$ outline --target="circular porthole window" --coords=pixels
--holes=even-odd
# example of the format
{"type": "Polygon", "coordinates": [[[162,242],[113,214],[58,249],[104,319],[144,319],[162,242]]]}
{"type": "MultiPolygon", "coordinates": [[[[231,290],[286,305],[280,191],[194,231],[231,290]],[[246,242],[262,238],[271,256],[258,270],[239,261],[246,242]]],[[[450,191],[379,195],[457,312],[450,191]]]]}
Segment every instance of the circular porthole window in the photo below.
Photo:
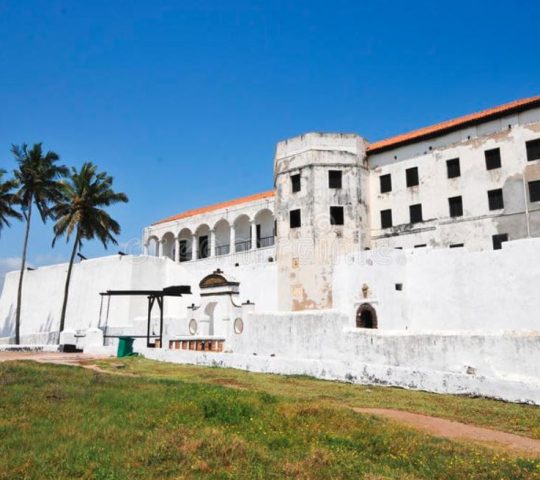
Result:
{"type": "Polygon", "coordinates": [[[191,335],[195,335],[197,333],[197,329],[198,327],[197,322],[195,319],[191,319],[189,323],[189,331],[191,335]]]}
{"type": "Polygon", "coordinates": [[[244,324],[242,318],[236,318],[234,322],[234,331],[236,334],[240,334],[242,333],[244,328],[244,324]]]}

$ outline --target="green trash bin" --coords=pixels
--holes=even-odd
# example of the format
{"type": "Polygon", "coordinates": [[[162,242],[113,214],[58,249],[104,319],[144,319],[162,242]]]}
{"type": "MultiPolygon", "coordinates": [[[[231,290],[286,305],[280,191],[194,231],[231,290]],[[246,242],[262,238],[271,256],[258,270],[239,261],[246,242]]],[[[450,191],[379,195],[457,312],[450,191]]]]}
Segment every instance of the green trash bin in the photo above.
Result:
{"type": "Polygon", "coordinates": [[[133,346],[134,338],[125,336],[127,337],[119,337],[118,342],[117,358],[133,355],[133,346]]]}

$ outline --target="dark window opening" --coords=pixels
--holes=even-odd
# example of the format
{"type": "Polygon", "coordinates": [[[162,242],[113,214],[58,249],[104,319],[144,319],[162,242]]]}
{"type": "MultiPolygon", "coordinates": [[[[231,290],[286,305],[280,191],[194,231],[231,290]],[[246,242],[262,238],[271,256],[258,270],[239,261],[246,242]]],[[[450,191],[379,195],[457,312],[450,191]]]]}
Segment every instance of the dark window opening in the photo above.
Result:
{"type": "Polygon", "coordinates": [[[409,209],[410,211],[410,223],[416,223],[421,222],[423,221],[422,210],[422,205],[420,204],[416,204],[414,205],[410,205],[409,209]]]}
{"type": "Polygon", "coordinates": [[[344,225],[344,211],[343,207],[339,206],[331,206],[330,209],[330,224],[333,225],[344,225]]]}
{"type": "Polygon", "coordinates": [[[386,210],[382,210],[380,213],[381,219],[381,228],[383,229],[392,227],[392,212],[391,208],[386,210]]]}
{"type": "Polygon", "coordinates": [[[342,171],[340,170],[329,170],[329,188],[335,189],[339,189],[342,188],[342,171]]]}
{"type": "Polygon", "coordinates": [[[463,208],[462,197],[460,196],[455,197],[448,198],[449,204],[450,217],[459,217],[463,216],[463,208]]]}
{"type": "Polygon", "coordinates": [[[291,178],[291,182],[292,192],[295,193],[300,191],[301,189],[301,176],[300,174],[296,174],[289,177],[291,178]]]}
{"type": "Polygon", "coordinates": [[[415,245],[414,248],[423,248],[427,247],[427,244],[417,244],[419,245],[415,245]]]}
{"type": "Polygon", "coordinates": [[[290,228],[297,228],[301,227],[301,213],[300,209],[296,209],[298,210],[291,210],[290,213],[290,228]]]}
{"type": "Polygon", "coordinates": [[[419,185],[419,180],[418,167],[413,167],[406,170],[406,181],[407,187],[410,187],[419,185]]]}
{"type": "Polygon", "coordinates": [[[488,191],[488,196],[489,210],[494,210],[503,209],[504,207],[503,193],[502,189],[496,189],[488,191]]]}
{"type": "Polygon", "coordinates": [[[461,175],[460,168],[460,162],[459,158],[457,158],[453,159],[447,160],[447,172],[448,178],[455,178],[460,176],[461,175]]]}
{"type": "Polygon", "coordinates": [[[506,234],[497,234],[492,236],[493,247],[494,251],[502,248],[502,243],[508,241],[508,234],[504,233],[506,234]]]}
{"type": "Polygon", "coordinates": [[[449,245],[449,248],[460,248],[464,247],[464,244],[463,243],[459,243],[457,244],[453,244],[449,245]]]}
{"type": "Polygon", "coordinates": [[[179,245],[179,261],[182,262],[191,260],[190,252],[188,250],[188,244],[187,240],[180,240],[179,245]]]}
{"type": "Polygon", "coordinates": [[[532,181],[528,183],[529,189],[529,198],[530,202],[535,202],[540,201],[540,180],[535,180],[537,181],[532,181]]]}
{"type": "Polygon", "coordinates": [[[402,291],[403,288],[403,284],[401,283],[396,283],[395,286],[395,290],[400,291],[402,291]]]}
{"type": "Polygon", "coordinates": [[[528,161],[539,160],[540,158],[540,139],[530,141],[526,142],[526,146],[527,156],[528,161]]]}
{"type": "Polygon", "coordinates": [[[501,168],[501,160],[500,151],[499,147],[494,149],[488,150],[484,152],[485,154],[486,169],[491,170],[501,168]]]}
{"type": "Polygon", "coordinates": [[[202,259],[206,258],[210,255],[209,254],[208,236],[204,235],[206,236],[200,236],[198,240],[199,246],[199,254],[198,258],[202,259]]]}
{"type": "Polygon", "coordinates": [[[359,306],[356,316],[356,327],[359,328],[377,329],[378,327],[377,315],[375,310],[371,304],[366,303],[359,306]]]}
{"type": "Polygon", "coordinates": [[[391,174],[380,175],[380,193],[386,193],[392,191],[392,189],[391,174]]]}

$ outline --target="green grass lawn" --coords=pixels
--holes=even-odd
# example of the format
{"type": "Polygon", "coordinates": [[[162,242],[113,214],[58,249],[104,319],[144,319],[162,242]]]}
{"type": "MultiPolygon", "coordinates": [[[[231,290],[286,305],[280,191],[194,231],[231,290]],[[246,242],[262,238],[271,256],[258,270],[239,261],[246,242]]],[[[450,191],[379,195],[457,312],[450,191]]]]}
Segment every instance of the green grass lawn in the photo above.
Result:
{"type": "Polygon", "coordinates": [[[348,406],[372,406],[398,408],[437,415],[523,434],[539,438],[540,408],[486,400],[437,395],[395,389],[367,387],[326,382],[300,377],[284,377],[221,369],[180,366],[133,358],[122,361],[126,368],[114,369],[117,360],[102,362],[102,366],[136,376],[108,375],[72,367],[47,365],[24,362],[0,364],[0,479],[58,479],[219,478],[382,479],[540,479],[540,462],[472,444],[439,439],[376,417],[352,412],[348,406]]]}

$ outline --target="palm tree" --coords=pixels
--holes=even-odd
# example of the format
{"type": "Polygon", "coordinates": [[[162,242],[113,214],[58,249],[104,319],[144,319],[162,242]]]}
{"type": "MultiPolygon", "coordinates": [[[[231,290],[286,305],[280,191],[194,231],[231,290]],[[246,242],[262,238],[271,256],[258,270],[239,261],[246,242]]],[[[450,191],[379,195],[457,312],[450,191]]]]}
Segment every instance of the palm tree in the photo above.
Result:
{"type": "Polygon", "coordinates": [[[22,215],[13,208],[14,202],[14,195],[13,190],[17,185],[15,180],[11,179],[5,181],[1,180],[7,171],[0,169],[0,231],[5,226],[10,226],[9,218],[22,219],[22,215]]]}
{"type": "Polygon", "coordinates": [[[62,182],[61,196],[54,206],[53,211],[55,220],[53,246],[59,237],[65,235],[67,242],[73,234],[75,237],[66,279],[64,297],[60,321],[60,332],[64,330],[66,312],[72,269],[75,256],[82,245],[83,240],[90,240],[96,238],[107,248],[108,241],[117,244],[114,235],[120,234],[120,226],[103,208],[119,202],[127,202],[129,198],[123,193],[117,193],[112,188],[113,178],[104,172],[97,173],[97,166],[87,161],[79,171],[72,167],[71,175],[62,182]]]}
{"type": "Polygon", "coordinates": [[[20,325],[23,279],[26,263],[28,242],[33,206],[37,208],[43,222],[50,216],[50,206],[59,195],[59,179],[68,173],[67,168],[56,163],[59,159],[58,153],[50,151],[44,154],[41,143],[36,143],[30,150],[26,144],[19,146],[13,145],[11,150],[18,164],[18,168],[14,172],[17,188],[15,195],[16,203],[20,204],[22,212],[26,225],[21,266],[18,289],[16,315],[16,330],[15,339],[16,343],[20,344],[20,325]]]}

